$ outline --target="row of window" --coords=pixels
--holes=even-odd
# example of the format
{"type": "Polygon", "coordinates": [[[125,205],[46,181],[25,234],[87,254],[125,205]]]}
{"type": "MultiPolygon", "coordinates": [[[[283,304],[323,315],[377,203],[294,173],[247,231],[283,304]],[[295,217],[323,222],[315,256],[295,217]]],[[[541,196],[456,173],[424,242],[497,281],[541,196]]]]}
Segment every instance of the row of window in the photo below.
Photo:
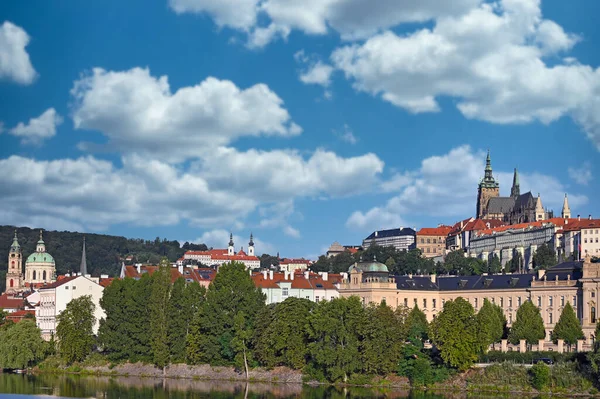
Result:
{"type": "MultiPolygon", "coordinates": [[[[425,309],[428,307],[428,303],[427,299],[422,299],[422,303],[419,305],[417,298],[413,298],[413,306],[417,306],[422,305],[421,309],[425,309]]],[[[483,301],[480,303],[479,298],[473,298],[473,304],[475,308],[478,308],[480,304],[483,306],[483,301]]],[[[507,306],[512,309],[513,306],[513,298],[508,296],[507,301],[507,306]]],[[[501,308],[504,308],[505,303],[503,297],[499,297],[499,303],[498,303],[501,308]]],[[[437,309],[437,302],[435,298],[431,300],[432,309],[437,309]]],[[[560,296],[560,306],[563,307],[565,306],[565,296],[560,296]]],[[[516,302],[518,308],[522,305],[522,297],[518,296],[516,302]]],[[[573,295],[572,300],[572,306],[575,307],[577,306],[577,297],[573,295]]],[[[551,307],[553,306],[553,296],[548,296],[549,302],[548,306],[551,307]]],[[[490,300],[492,304],[496,304],[496,300],[495,296],[490,298],[483,298],[490,300]]],[[[541,307],[542,298],[539,295],[537,298],[538,307],[541,307]]],[[[408,298],[404,298],[404,306],[409,307],[408,298]]],[[[442,299],[442,307],[445,303],[445,299],[442,299]]],[[[594,297],[596,293],[592,292],[592,297],[594,297]]]]}
{"type": "Polygon", "coordinates": [[[420,241],[421,244],[424,244],[425,242],[429,244],[434,243],[432,244],[436,244],[439,242],[440,244],[445,243],[445,240],[441,239],[433,238],[434,239],[426,238],[428,239],[421,238],[420,241]]]}
{"type": "MultiPolygon", "coordinates": [[[[589,240],[589,243],[593,243],[594,241],[593,237],[592,239],[591,237],[589,240]]],[[[588,239],[586,238],[584,238],[584,243],[588,243],[588,239]]],[[[595,242],[598,243],[599,241],[599,239],[597,238],[595,238],[595,242]]]]}
{"type": "Polygon", "coordinates": [[[594,230],[589,230],[589,231],[584,229],[583,232],[584,236],[586,234],[594,234],[598,235],[599,234],[599,230],[597,228],[594,232],[594,230]]]}

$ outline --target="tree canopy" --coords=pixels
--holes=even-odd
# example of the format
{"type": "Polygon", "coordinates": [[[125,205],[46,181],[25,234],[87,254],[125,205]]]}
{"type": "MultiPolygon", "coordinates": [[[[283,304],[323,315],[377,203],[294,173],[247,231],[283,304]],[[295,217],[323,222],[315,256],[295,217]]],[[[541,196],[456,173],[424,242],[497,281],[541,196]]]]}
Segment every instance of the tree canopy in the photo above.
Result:
{"type": "Polygon", "coordinates": [[[514,344],[518,344],[521,339],[525,339],[528,344],[531,345],[538,343],[539,340],[545,338],[545,330],[543,320],[537,307],[529,300],[527,300],[517,309],[516,319],[512,326],[510,333],[508,337],[509,341],[514,344]]]}
{"type": "Polygon", "coordinates": [[[469,368],[476,360],[478,355],[482,349],[482,343],[474,310],[471,303],[460,297],[454,300],[447,301],[444,305],[443,309],[431,323],[430,334],[435,345],[440,350],[442,359],[449,365],[463,371],[469,368]]]}
{"type": "Polygon", "coordinates": [[[34,321],[30,320],[23,320],[20,322],[9,326],[8,328],[0,329],[0,368],[11,369],[23,369],[31,366],[44,358],[48,347],[41,337],[40,329],[36,326],[34,321]]]}
{"type": "Polygon", "coordinates": [[[548,244],[544,243],[538,247],[533,257],[533,264],[534,268],[539,269],[547,269],[557,264],[557,258],[555,250],[548,244]]]}
{"type": "Polygon", "coordinates": [[[58,350],[61,357],[69,364],[78,361],[82,361],[93,349],[95,342],[93,327],[96,321],[94,314],[95,310],[95,305],[92,300],[91,296],[87,295],[71,300],[67,305],[64,311],[57,316],[57,322],[56,333],[58,340],[58,350]]]}
{"type": "Polygon", "coordinates": [[[485,351],[489,345],[499,342],[502,339],[506,322],[502,310],[499,306],[493,304],[485,297],[483,305],[477,314],[476,318],[478,323],[483,347],[481,348],[485,351]]]}
{"type": "Polygon", "coordinates": [[[581,325],[572,307],[568,301],[561,313],[560,317],[552,332],[551,337],[555,344],[559,339],[563,339],[569,346],[577,343],[577,340],[585,338],[581,325]]]}

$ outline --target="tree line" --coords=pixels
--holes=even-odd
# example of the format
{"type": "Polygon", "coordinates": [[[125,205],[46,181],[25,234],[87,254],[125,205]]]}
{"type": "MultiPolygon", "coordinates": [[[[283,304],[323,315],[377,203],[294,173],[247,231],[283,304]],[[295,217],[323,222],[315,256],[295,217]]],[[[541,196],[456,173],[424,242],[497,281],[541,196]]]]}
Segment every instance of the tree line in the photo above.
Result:
{"type": "MultiPolygon", "coordinates": [[[[266,306],[264,294],[253,283],[243,264],[224,264],[207,290],[196,283],[186,283],[182,277],[172,283],[169,262],[164,258],[155,274],[114,281],[105,291],[100,303],[107,316],[101,320],[97,338],[93,335],[94,305],[88,296],[73,300],[58,317],[57,344],[41,342],[40,332],[33,322],[7,323],[0,330],[0,367],[20,368],[32,365],[56,349],[67,363],[81,361],[94,352],[99,352],[112,362],[147,362],[163,368],[172,363],[205,364],[236,367],[247,374],[249,368],[285,366],[301,371],[315,379],[333,382],[357,382],[362,377],[395,373],[409,377],[414,384],[426,385],[442,380],[455,371],[465,371],[491,346],[505,338],[516,345],[523,338],[530,346],[545,337],[544,325],[538,308],[528,300],[519,307],[514,325],[509,329],[502,309],[486,299],[478,312],[463,298],[445,302],[443,309],[431,323],[416,305],[412,310],[402,306],[393,310],[385,303],[364,305],[358,297],[340,298],[316,303],[300,298],[289,298],[283,302],[266,306]],[[430,340],[435,350],[425,345],[430,340]],[[9,359],[21,359],[18,365],[9,359]]],[[[572,307],[567,302],[551,336],[552,340],[562,339],[571,346],[584,336],[572,307]]]]}
{"type": "MultiPolygon", "coordinates": [[[[482,275],[483,273],[494,274],[502,271],[502,265],[499,257],[493,256],[487,261],[470,257],[465,257],[465,253],[462,249],[449,252],[442,261],[436,261],[432,258],[423,257],[420,249],[412,249],[407,251],[399,250],[393,247],[385,247],[374,245],[355,253],[345,252],[332,257],[320,256],[310,269],[316,272],[323,271],[335,273],[347,272],[350,265],[360,261],[376,261],[386,264],[390,272],[397,275],[416,274],[459,275],[482,275]]],[[[557,257],[555,252],[550,246],[543,244],[538,249],[533,258],[533,268],[538,269],[546,269],[557,264],[557,257]]],[[[504,272],[518,272],[523,270],[523,259],[518,253],[512,260],[505,265],[504,272]]]]}

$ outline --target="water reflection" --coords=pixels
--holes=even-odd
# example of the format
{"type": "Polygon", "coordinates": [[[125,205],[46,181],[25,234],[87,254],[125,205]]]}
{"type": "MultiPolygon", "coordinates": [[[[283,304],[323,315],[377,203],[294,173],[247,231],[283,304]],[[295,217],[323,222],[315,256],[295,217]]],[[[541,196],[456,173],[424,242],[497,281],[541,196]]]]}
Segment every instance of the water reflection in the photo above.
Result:
{"type": "MultiPolygon", "coordinates": [[[[201,381],[186,379],[161,379],[130,377],[83,377],[75,375],[42,375],[38,376],[26,375],[0,374],[0,393],[6,393],[26,395],[51,395],[63,397],[90,398],[127,398],[131,399],[144,398],[161,399],[165,398],[184,399],[207,398],[215,399],[226,398],[246,399],[297,398],[303,399],[380,398],[439,399],[454,399],[481,398],[481,395],[451,394],[438,395],[429,393],[390,389],[344,388],[325,387],[321,386],[313,387],[291,384],[246,383],[229,381],[201,381]]],[[[489,396],[489,398],[499,399],[501,396],[489,396]]]]}

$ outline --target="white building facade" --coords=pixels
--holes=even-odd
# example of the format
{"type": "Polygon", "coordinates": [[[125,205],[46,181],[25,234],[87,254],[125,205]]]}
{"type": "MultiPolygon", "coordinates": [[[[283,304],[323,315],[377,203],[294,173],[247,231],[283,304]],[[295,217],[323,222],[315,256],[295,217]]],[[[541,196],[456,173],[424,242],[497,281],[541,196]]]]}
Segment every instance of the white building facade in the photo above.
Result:
{"type": "Polygon", "coordinates": [[[331,275],[325,272],[318,274],[307,271],[295,273],[275,273],[272,271],[265,271],[253,274],[252,278],[256,286],[259,287],[266,296],[266,304],[278,303],[282,302],[291,297],[307,299],[314,302],[319,302],[325,300],[331,300],[339,297],[338,287],[341,279],[341,275],[331,275]],[[334,277],[333,281],[330,277],[334,277]]]}
{"type": "Polygon", "coordinates": [[[56,318],[66,307],[73,299],[88,295],[90,296],[95,306],[95,310],[94,315],[96,319],[93,329],[94,334],[97,334],[100,319],[107,317],[99,302],[103,294],[104,287],[99,284],[99,279],[87,276],[67,276],[56,282],[45,286],[39,289],[39,304],[36,308],[36,324],[41,329],[42,337],[46,340],[50,340],[56,333],[57,322],[56,318]]]}

